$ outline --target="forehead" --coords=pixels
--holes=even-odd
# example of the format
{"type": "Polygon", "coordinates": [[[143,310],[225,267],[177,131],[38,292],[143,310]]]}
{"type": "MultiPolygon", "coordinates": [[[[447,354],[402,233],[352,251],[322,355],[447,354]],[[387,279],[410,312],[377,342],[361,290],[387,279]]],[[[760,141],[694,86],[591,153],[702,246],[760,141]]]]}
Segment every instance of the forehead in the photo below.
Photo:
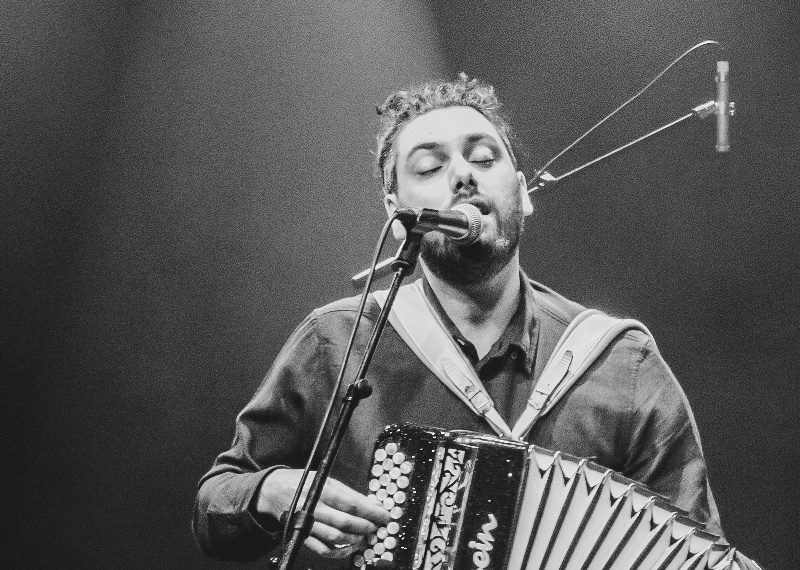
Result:
{"type": "Polygon", "coordinates": [[[397,139],[397,149],[399,157],[407,156],[416,147],[421,144],[435,143],[444,145],[458,141],[475,134],[486,134],[502,146],[502,139],[499,133],[492,123],[482,114],[474,108],[466,106],[454,106],[433,110],[413,119],[403,127],[397,139]]]}

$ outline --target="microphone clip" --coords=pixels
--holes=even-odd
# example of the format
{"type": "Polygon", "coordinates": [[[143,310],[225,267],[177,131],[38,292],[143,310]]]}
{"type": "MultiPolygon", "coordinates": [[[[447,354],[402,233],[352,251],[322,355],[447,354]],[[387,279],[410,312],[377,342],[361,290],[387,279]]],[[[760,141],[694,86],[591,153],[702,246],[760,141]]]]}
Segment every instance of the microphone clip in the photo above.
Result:
{"type": "Polygon", "coordinates": [[[418,224],[425,209],[405,208],[398,208],[394,213],[395,218],[403,225],[407,232],[409,232],[418,224]]]}
{"type": "MultiPolygon", "coordinates": [[[[700,119],[704,119],[710,116],[715,116],[721,113],[719,103],[714,100],[710,100],[693,108],[692,113],[700,119]]],[[[735,103],[731,100],[728,104],[727,114],[730,118],[735,115],[735,103]]]]}

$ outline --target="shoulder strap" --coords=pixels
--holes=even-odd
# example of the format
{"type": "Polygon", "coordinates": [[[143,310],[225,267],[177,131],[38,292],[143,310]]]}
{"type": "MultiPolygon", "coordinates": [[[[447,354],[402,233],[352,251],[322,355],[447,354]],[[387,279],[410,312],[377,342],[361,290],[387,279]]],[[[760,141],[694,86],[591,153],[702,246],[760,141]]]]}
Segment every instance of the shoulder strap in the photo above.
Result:
{"type": "MultiPolygon", "coordinates": [[[[421,279],[400,288],[389,316],[389,321],[401,337],[427,367],[456,395],[477,414],[483,417],[499,436],[512,438],[512,431],[494,407],[493,403],[471,364],[455,343],[426,297],[421,279]]],[[[373,295],[381,307],[385,304],[387,291],[374,291],[373,295]]]]}
{"type": "Polygon", "coordinates": [[[618,335],[627,330],[634,329],[640,330],[649,336],[652,336],[647,328],[638,321],[630,319],[618,319],[595,310],[585,310],[573,319],[559,340],[532,392],[526,408],[515,425],[512,434],[515,439],[525,438],[537,419],[548,412],[618,335]]]}

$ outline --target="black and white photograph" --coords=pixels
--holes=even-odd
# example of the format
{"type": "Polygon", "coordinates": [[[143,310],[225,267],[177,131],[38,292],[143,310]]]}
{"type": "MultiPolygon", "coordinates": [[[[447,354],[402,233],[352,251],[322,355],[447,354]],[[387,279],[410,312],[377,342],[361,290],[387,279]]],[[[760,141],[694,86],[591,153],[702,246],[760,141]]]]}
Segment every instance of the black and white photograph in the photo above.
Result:
{"type": "Polygon", "coordinates": [[[800,6],[791,0],[599,1],[424,0],[210,1],[7,0],[0,4],[0,324],[0,383],[3,489],[1,566],[12,569],[525,570],[788,570],[800,568],[800,292],[800,6]]]}

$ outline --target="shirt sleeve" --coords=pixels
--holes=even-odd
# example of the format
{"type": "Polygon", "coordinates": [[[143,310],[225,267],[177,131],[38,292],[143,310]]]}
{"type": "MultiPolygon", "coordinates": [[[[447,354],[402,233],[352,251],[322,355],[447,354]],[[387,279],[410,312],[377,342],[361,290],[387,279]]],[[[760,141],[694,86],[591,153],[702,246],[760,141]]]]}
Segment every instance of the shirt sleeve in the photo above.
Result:
{"type": "MultiPolygon", "coordinates": [[[[261,484],[273,470],[283,467],[302,468],[315,435],[303,426],[318,425],[310,418],[318,412],[317,398],[322,370],[319,354],[321,349],[313,313],[301,323],[284,346],[258,390],[236,419],[235,434],[231,448],[217,457],[212,467],[200,480],[194,508],[193,531],[202,550],[209,556],[242,562],[255,560],[270,552],[278,545],[281,531],[278,521],[267,515],[256,513],[255,504],[261,484]]],[[[319,395],[326,404],[328,399],[319,395]]]]}
{"type": "Polygon", "coordinates": [[[711,490],[697,426],[686,395],[649,337],[640,347],[633,374],[629,433],[624,470],[626,476],[646,484],[648,488],[668,498],[671,504],[688,512],[691,518],[705,524],[709,532],[722,536],[722,530],[716,505],[711,490]]]}

